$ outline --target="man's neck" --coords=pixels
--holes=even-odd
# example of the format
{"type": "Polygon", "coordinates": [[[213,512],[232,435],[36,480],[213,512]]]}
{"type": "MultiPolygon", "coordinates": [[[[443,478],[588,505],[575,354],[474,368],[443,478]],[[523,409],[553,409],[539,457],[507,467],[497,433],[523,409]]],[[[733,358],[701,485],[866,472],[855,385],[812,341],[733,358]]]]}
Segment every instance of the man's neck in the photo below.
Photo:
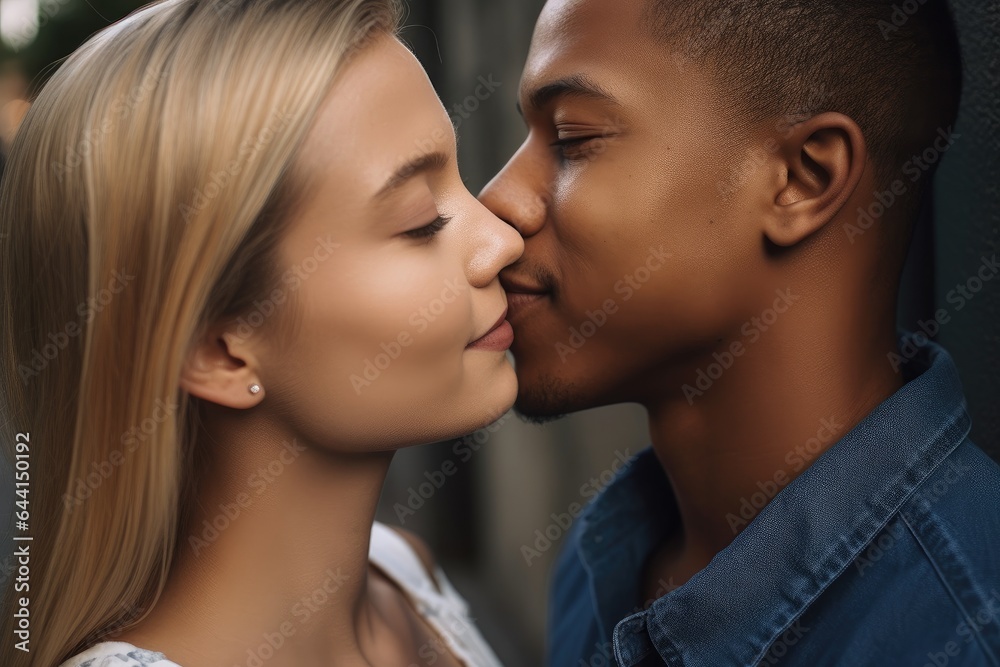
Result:
{"type": "MultiPolygon", "coordinates": [[[[653,448],[670,481],[678,506],[682,527],[650,562],[646,581],[671,581],[675,587],[702,568],[738,534],[776,494],[867,415],[902,386],[902,378],[885,356],[896,349],[894,329],[889,326],[862,328],[799,315],[763,334],[725,369],[704,369],[708,375],[720,375],[701,395],[684,394],[675,386],[660,401],[647,403],[653,448]],[[880,330],[881,335],[862,337],[856,332],[880,330]]],[[[709,351],[702,365],[717,362],[709,351]]],[[[718,349],[727,350],[733,341],[724,341],[718,349]]]]}

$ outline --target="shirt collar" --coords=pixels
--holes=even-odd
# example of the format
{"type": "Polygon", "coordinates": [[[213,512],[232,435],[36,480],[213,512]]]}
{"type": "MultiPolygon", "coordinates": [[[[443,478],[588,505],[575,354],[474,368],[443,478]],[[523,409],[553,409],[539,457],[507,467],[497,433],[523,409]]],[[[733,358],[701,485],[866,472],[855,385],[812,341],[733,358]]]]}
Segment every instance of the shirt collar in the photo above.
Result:
{"type": "Polygon", "coordinates": [[[641,583],[638,576],[647,557],[677,522],[679,517],[673,493],[652,448],[648,447],[636,455],[608,486],[597,496],[580,517],[582,523],[578,551],[589,579],[593,603],[599,619],[598,628],[602,644],[611,642],[613,629],[620,619],[643,609],[635,604],[641,595],[641,583]]]}
{"type": "Polygon", "coordinates": [[[634,607],[641,594],[639,576],[646,559],[677,519],[676,505],[666,477],[651,449],[643,450],[595,500],[584,515],[579,552],[591,581],[591,589],[603,642],[612,637],[623,666],[633,664],[654,650],[671,665],[756,664],[774,639],[792,625],[796,618],[857,556],[880,531],[916,488],[968,434],[971,425],[957,371],[945,349],[925,339],[919,345],[905,333],[899,347],[915,352],[902,371],[907,382],[779,492],[711,563],[680,587],[655,601],[646,612],[634,607]],[[766,558],[767,572],[747,576],[748,568],[766,558]]]}

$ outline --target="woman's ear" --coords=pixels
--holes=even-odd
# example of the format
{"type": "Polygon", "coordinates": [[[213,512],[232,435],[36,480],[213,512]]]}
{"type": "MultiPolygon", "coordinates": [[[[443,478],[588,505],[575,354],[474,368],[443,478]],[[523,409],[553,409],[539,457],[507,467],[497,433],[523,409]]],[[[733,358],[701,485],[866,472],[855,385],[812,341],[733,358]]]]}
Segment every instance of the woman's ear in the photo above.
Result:
{"type": "Polygon", "coordinates": [[[778,182],[770,212],[765,218],[763,231],[770,241],[779,246],[792,246],[816,232],[832,220],[849,200],[860,182],[867,162],[867,150],[861,129],[849,116],[833,112],[824,112],[790,127],[781,141],[778,155],[783,173],[778,182]]]}
{"type": "Polygon", "coordinates": [[[264,396],[263,383],[259,376],[259,364],[251,349],[250,341],[225,330],[215,328],[191,346],[181,374],[180,385],[185,391],[201,399],[235,409],[247,409],[260,403],[264,396]]]}

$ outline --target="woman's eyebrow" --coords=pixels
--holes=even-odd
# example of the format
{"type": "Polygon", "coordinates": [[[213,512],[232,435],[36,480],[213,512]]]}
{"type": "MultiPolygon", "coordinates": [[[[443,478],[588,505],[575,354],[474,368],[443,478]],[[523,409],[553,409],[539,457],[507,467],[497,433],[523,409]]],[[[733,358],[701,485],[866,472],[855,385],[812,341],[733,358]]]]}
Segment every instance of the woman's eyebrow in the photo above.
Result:
{"type": "Polygon", "coordinates": [[[444,152],[432,152],[415,157],[397,168],[375,195],[373,199],[384,199],[393,191],[399,188],[403,183],[420,174],[443,169],[449,163],[449,158],[444,152]]]}

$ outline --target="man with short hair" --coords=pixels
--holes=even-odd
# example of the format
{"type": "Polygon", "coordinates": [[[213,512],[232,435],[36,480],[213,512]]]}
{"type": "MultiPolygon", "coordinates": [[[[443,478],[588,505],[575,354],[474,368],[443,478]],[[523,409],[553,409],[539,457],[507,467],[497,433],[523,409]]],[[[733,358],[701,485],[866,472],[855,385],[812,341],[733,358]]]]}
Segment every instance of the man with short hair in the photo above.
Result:
{"type": "MultiPolygon", "coordinates": [[[[968,439],[970,423],[955,365],[943,349],[929,340],[959,308],[951,299],[913,334],[897,334],[895,316],[899,280],[917,211],[935,168],[961,134],[953,128],[962,83],[958,46],[948,9],[938,0],[893,4],[866,0],[549,0],[539,18],[521,83],[519,108],[529,129],[524,144],[482,194],[484,203],[523,234],[526,253],[500,275],[509,301],[522,416],[541,421],[597,406],[636,401],[648,410],[652,446],[635,457],[576,520],[555,566],[550,603],[548,661],[552,667],[667,665],[1000,665],[1000,468],[968,439]]],[[[994,256],[969,270],[984,280],[1000,271],[994,256]]]]}

